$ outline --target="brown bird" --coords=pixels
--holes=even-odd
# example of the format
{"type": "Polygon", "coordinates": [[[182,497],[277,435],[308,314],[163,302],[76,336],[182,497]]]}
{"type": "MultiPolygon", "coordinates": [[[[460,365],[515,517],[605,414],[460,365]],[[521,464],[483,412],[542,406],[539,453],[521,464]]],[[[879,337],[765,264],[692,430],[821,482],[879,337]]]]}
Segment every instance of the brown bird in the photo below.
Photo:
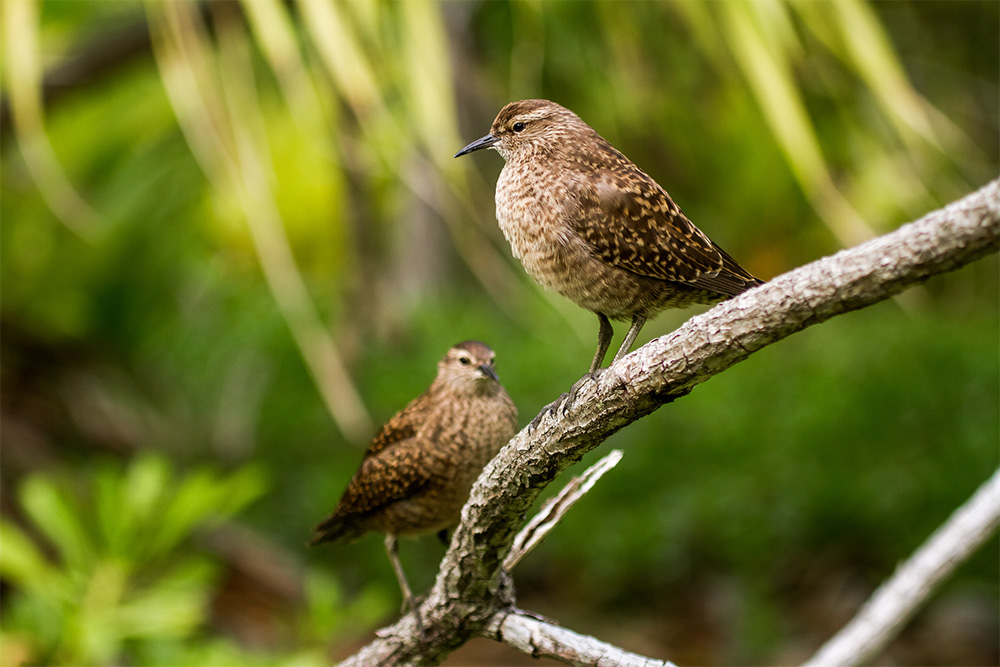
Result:
{"type": "Polygon", "coordinates": [[[497,378],[494,350],[479,341],[466,341],[453,346],[439,363],[437,376],[429,388],[393,417],[379,431],[368,446],[360,466],[332,514],[317,525],[310,546],[329,541],[343,543],[354,541],[368,531],[385,532],[385,547],[403,594],[403,609],[412,608],[422,632],[422,624],[398,556],[397,536],[443,531],[456,524],[474,482],[486,464],[516,432],[518,411],[497,378]]]}
{"type": "Polygon", "coordinates": [[[514,253],[534,280],[598,315],[600,341],[589,372],[590,376],[601,366],[614,332],[609,319],[632,321],[614,362],[627,354],[646,319],[661,310],[723,300],[762,284],[705,235],[682,212],[666,191],[570,110],[548,100],[524,100],[508,104],[498,114],[488,134],[459,151],[455,158],[484,148],[495,148],[506,160],[497,183],[495,199],[497,220],[514,253]]]}

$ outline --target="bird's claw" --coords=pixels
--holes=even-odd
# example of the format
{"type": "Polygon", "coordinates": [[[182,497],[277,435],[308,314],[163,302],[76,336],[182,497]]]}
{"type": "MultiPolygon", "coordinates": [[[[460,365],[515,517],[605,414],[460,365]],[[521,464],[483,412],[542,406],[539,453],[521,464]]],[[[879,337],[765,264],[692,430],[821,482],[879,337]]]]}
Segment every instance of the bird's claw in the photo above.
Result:
{"type": "Polygon", "coordinates": [[[425,628],[423,622],[422,617],[416,605],[415,604],[412,608],[413,615],[421,641],[426,641],[428,636],[425,628]]]}
{"type": "MultiPolygon", "coordinates": [[[[415,607],[413,610],[414,618],[418,633],[421,642],[426,642],[428,639],[428,635],[423,624],[421,615],[415,607]]],[[[392,629],[393,625],[389,627],[382,628],[374,632],[375,636],[382,638],[392,637],[395,634],[392,629]]]]}
{"type": "Polygon", "coordinates": [[[405,614],[410,611],[413,611],[419,620],[418,606],[419,607],[427,597],[428,593],[424,593],[422,594],[413,596],[408,598],[404,598],[401,603],[400,614],[405,614]]]}
{"type": "Polygon", "coordinates": [[[544,407],[539,412],[530,423],[530,428],[536,428],[538,424],[545,415],[556,415],[561,416],[565,414],[565,406],[569,394],[563,393],[558,399],[544,407]]]}
{"type": "Polygon", "coordinates": [[[585,384],[591,381],[596,381],[605,369],[597,369],[594,371],[588,372],[573,384],[568,392],[563,393],[558,399],[544,407],[534,418],[530,424],[530,428],[535,428],[544,416],[551,415],[559,417],[563,417],[575,402],[579,392],[585,384]]]}
{"type": "Polygon", "coordinates": [[[602,372],[602,369],[596,369],[585,374],[571,386],[566,399],[564,411],[566,410],[571,403],[575,403],[578,393],[586,383],[596,380],[602,372]]]}

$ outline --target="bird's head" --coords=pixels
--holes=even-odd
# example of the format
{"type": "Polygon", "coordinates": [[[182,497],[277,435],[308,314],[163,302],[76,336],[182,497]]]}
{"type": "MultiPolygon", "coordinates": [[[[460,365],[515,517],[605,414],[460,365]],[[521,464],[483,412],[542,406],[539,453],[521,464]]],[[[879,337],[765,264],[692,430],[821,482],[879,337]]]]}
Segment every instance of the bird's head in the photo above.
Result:
{"type": "Polygon", "coordinates": [[[500,387],[499,378],[495,369],[495,353],[489,346],[477,341],[466,341],[453,346],[438,364],[438,374],[436,382],[444,383],[452,390],[465,394],[494,394],[500,387]]]}
{"type": "Polygon", "coordinates": [[[547,100],[533,99],[509,103],[499,113],[493,123],[489,134],[471,143],[456,154],[455,158],[485,148],[495,148],[507,161],[513,157],[543,149],[555,149],[566,143],[567,138],[581,133],[590,134],[595,132],[573,112],[558,104],[547,100]]]}

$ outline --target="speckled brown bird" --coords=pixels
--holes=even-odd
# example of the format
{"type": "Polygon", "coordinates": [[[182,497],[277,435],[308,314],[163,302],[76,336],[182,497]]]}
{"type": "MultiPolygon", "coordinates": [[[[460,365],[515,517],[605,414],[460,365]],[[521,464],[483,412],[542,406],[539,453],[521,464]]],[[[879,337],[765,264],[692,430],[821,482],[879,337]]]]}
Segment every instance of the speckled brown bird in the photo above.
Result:
{"type": "Polygon", "coordinates": [[[386,533],[385,546],[403,594],[403,606],[416,610],[398,555],[397,536],[443,531],[456,524],[473,483],[487,463],[516,432],[518,411],[497,378],[494,350],[479,341],[466,341],[453,346],[438,364],[437,376],[429,388],[388,421],[370,442],[359,467],[332,514],[317,525],[310,546],[326,542],[351,542],[370,530],[386,533]]]}
{"type": "Polygon", "coordinates": [[[536,281],[599,316],[599,341],[589,374],[600,368],[614,333],[609,319],[632,321],[614,361],[627,354],[647,318],[664,309],[725,300],[762,283],[707,237],[682,212],[666,191],[571,111],[549,100],[512,101],[499,112],[488,134],[459,151],[455,158],[484,148],[495,148],[506,160],[496,186],[496,216],[514,254],[536,281]]]}

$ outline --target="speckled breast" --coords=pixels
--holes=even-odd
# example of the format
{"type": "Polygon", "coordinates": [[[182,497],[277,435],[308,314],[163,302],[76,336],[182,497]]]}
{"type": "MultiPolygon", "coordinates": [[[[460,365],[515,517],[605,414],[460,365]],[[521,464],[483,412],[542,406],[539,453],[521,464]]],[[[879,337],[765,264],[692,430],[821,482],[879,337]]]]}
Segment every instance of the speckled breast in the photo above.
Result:
{"type": "Polygon", "coordinates": [[[528,273],[544,287],[554,290],[585,309],[602,313],[614,319],[626,319],[636,314],[648,316],[664,308],[702,301],[699,297],[700,290],[692,290],[683,285],[642,276],[607,263],[594,255],[584,241],[574,231],[566,216],[573,207],[566,194],[573,183],[573,172],[561,172],[558,179],[551,178],[552,174],[524,168],[508,162],[501,172],[496,188],[496,212],[499,225],[513,251],[528,273]]]}

